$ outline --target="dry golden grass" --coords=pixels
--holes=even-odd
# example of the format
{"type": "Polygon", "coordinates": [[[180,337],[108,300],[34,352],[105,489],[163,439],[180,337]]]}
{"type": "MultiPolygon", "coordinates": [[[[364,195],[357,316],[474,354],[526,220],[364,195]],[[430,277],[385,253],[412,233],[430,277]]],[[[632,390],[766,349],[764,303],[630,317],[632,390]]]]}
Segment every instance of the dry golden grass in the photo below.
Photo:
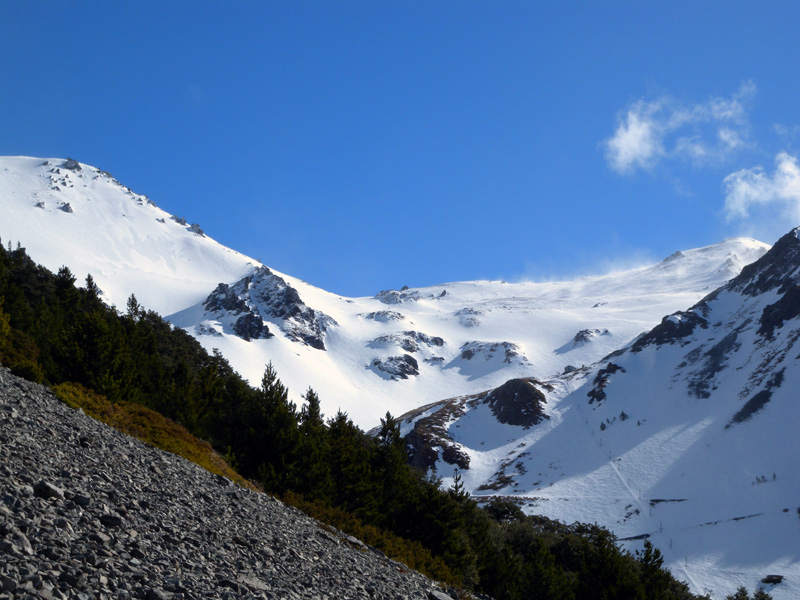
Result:
{"type": "Polygon", "coordinates": [[[125,402],[113,403],[104,397],[76,383],[67,382],[54,386],[53,390],[58,398],[72,408],[80,408],[88,415],[126,434],[136,438],[147,444],[180,456],[198,465],[215,474],[221,475],[244,487],[256,489],[254,485],[236,473],[208,443],[195,437],[184,427],[154,411],[143,406],[125,402]]]}
{"type": "Polygon", "coordinates": [[[390,558],[397,560],[439,582],[460,587],[461,582],[457,575],[453,573],[442,559],[434,555],[419,542],[407,540],[380,528],[362,523],[357,517],[339,508],[326,506],[317,501],[309,501],[290,491],[285,494],[282,499],[285,503],[295,507],[317,520],[355,537],[367,544],[379,549],[390,558]]]}

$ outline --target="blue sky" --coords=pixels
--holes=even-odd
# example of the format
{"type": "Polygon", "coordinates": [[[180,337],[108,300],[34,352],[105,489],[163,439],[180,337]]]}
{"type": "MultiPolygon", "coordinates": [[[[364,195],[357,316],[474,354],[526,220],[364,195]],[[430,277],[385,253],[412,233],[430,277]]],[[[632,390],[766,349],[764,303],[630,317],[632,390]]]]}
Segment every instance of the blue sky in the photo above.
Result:
{"type": "Polygon", "coordinates": [[[59,3],[35,1],[0,3],[0,155],[69,156],[101,168],[168,211],[200,224],[208,235],[275,268],[342,295],[371,295],[382,289],[475,279],[559,278],[595,272],[746,234],[770,242],[800,223],[800,6],[793,2],[520,2],[486,1],[86,2],[59,3]]]}

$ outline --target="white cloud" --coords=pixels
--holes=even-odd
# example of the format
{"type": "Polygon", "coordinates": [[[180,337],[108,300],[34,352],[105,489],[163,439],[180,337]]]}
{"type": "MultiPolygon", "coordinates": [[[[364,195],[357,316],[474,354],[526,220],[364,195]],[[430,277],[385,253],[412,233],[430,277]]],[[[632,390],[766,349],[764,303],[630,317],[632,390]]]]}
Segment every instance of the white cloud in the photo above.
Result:
{"type": "Polygon", "coordinates": [[[638,169],[650,170],[661,160],[680,160],[687,161],[696,166],[725,160],[732,152],[746,145],[748,123],[747,114],[747,104],[757,91],[754,82],[747,81],[729,98],[713,97],[706,102],[693,105],[685,105],[668,96],[647,102],[639,100],[618,115],[617,127],[613,136],[604,142],[606,159],[613,170],[623,174],[631,173],[638,169]]]}
{"type": "Polygon", "coordinates": [[[661,108],[655,103],[647,103],[639,102],[630,108],[624,118],[620,123],[615,134],[607,143],[607,157],[613,169],[621,173],[626,173],[638,168],[649,168],[664,153],[662,142],[663,134],[662,127],[656,114],[661,108]]]}
{"type": "Polygon", "coordinates": [[[727,176],[723,182],[726,197],[724,210],[727,222],[737,222],[741,230],[741,234],[768,241],[773,241],[794,227],[800,225],[800,168],[797,157],[781,151],[775,158],[775,170],[768,174],[761,166],[750,169],[743,169],[727,176]]]}

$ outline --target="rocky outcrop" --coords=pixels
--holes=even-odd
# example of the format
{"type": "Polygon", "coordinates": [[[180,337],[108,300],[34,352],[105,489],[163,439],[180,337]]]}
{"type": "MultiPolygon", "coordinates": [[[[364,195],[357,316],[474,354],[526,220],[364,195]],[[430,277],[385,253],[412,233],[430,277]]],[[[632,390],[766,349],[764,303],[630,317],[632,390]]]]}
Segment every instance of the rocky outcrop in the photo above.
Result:
{"type": "Polygon", "coordinates": [[[207,298],[203,304],[207,313],[218,319],[227,316],[234,318],[231,327],[236,335],[247,341],[260,338],[267,339],[273,336],[259,314],[255,311],[227,284],[220,283],[217,287],[207,298]]]}
{"type": "Polygon", "coordinates": [[[620,371],[625,374],[625,369],[619,365],[610,361],[605,367],[599,369],[593,381],[593,386],[587,394],[590,399],[589,402],[591,404],[595,402],[599,403],[606,399],[606,394],[605,389],[609,383],[610,376],[620,371]]]}
{"type": "Polygon", "coordinates": [[[429,580],[333,528],[326,527],[266,495],[243,489],[178,457],[147,446],[113,430],[58,402],[45,388],[16,378],[0,367],[0,598],[106,599],[255,598],[271,599],[332,598],[447,598],[429,580]]]}
{"type": "Polygon", "coordinates": [[[746,296],[756,296],[775,289],[779,294],[783,294],[791,287],[800,284],[800,227],[795,229],[781,237],[774,245],[768,253],[758,260],[744,267],[739,275],[728,284],[726,288],[740,292],[746,296]]]}
{"type": "Polygon", "coordinates": [[[325,350],[324,337],[326,331],[337,324],[334,319],[322,312],[311,308],[303,302],[297,290],[264,265],[254,272],[232,285],[220,284],[203,303],[207,314],[214,319],[229,323],[232,332],[247,340],[252,339],[273,337],[263,320],[270,318],[275,320],[288,339],[299,342],[320,350],[325,350]]]}
{"type": "Polygon", "coordinates": [[[410,376],[415,376],[419,375],[419,364],[412,356],[405,354],[400,356],[393,356],[385,358],[377,358],[372,361],[369,366],[392,379],[406,379],[410,376]]]}
{"type": "Polygon", "coordinates": [[[694,332],[697,327],[707,329],[708,323],[699,313],[700,309],[693,309],[686,312],[680,312],[664,317],[659,325],[637,339],[631,346],[632,352],[639,352],[648,346],[653,345],[660,346],[666,344],[677,344],[682,345],[694,332]]]}
{"type": "Polygon", "coordinates": [[[82,168],[79,162],[71,158],[67,158],[65,162],[61,166],[66,169],[74,171],[81,171],[82,168]]]}
{"type": "Polygon", "coordinates": [[[582,346],[590,342],[596,337],[604,335],[609,335],[609,330],[607,329],[600,330],[600,329],[593,328],[591,329],[584,329],[577,332],[572,341],[574,347],[582,346]]]}
{"type": "MultiPolygon", "coordinates": [[[[438,296],[431,294],[424,295],[418,290],[410,290],[406,285],[400,290],[384,290],[375,295],[374,298],[385,304],[393,305],[394,304],[399,304],[410,301],[417,301],[423,299],[432,299],[438,296]]],[[[446,292],[443,291],[438,297],[446,296],[446,292]]]]}
{"type": "MultiPolygon", "coordinates": [[[[483,405],[488,405],[494,418],[501,423],[527,429],[549,418],[545,413],[546,397],[542,390],[552,391],[552,386],[532,378],[511,379],[497,388],[477,394],[453,398],[419,408],[403,415],[398,419],[401,424],[414,424],[405,436],[409,456],[409,463],[425,472],[435,468],[439,460],[465,471],[470,468],[470,457],[464,446],[454,440],[451,427],[469,411],[483,405]]],[[[376,434],[378,430],[372,430],[370,434],[376,434]]]]}
{"type": "MultiPolygon", "coordinates": [[[[404,415],[398,419],[402,423],[414,423],[411,431],[405,435],[406,446],[409,454],[409,464],[418,469],[425,472],[435,468],[441,454],[442,460],[463,470],[469,469],[470,459],[467,453],[457,444],[453,440],[448,430],[450,422],[464,415],[466,398],[461,397],[447,400],[437,404],[425,406],[404,415]]],[[[374,429],[370,434],[375,434],[374,429]]]]}
{"type": "Polygon", "coordinates": [[[363,315],[364,318],[381,322],[400,321],[405,320],[405,316],[400,313],[395,311],[384,310],[382,311],[374,311],[363,315]]]}
{"type": "Polygon", "coordinates": [[[384,335],[371,341],[367,347],[377,348],[389,346],[398,346],[408,353],[418,352],[420,344],[431,347],[442,347],[445,343],[443,338],[429,335],[415,331],[406,331],[397,333],[384,335]]]}
{"type": "Polygon", "coordinates": [[[460,349],[461,351],[460,357],[465,360],[471,360],[477,357],[480,357],[487,361],[492,360],[497,354],[502,354],[502,361],[507,364],[511,364],[514,357],[519,357],[522,362],[527,362],[527,359],[522,355],[518,345],[511,342],[485,342],[474,341],[463,344],[460,349]]]}
{"type": "Polygon", "coordinates": [[[534,384],[531,380],[523,378],[509,380],[504,384],[488,393],[483,402],[488,403],[496,419],[501,423],[528,428],[539,423],[543,420],[549,418],[544,412],[545,396],[534,384]]]}

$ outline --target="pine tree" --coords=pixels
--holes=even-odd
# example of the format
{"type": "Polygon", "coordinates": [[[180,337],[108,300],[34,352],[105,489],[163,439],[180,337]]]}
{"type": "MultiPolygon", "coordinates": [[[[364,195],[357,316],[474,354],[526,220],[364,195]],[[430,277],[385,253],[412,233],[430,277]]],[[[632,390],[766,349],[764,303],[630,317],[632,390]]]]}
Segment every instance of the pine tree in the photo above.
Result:
{"type": "Polygon", "coordinates": [[[245,421],[245,426],[250,429],[249,444],[256,447],[248,449],[256,453],[261,464],[259,471],[262,485],[268,490],[281,494],[287,490],[292,482],[295,474],[293,469],[297,454],[298,435],[296,405],[288,400],[288,390],[278,378],[275,368],[270,361],[265,370],[257,399],[258,405],[253,412],[256,421],[245,421]]]}
{"type": "Polygon", "coordinates": [[[453,483],[448,491],[452,498],[459,502],[469,499],[469,493],[465,489],[463,484],[462,477],[458,469],[454,469],[453,483]]]}
{"type": "Polygon", "coordinates": [[[330,499],[332,483],[329,461],[330,448],[328,431],[322,416],[319,397],[313,389],[309,388],[304,397],[306,403],[302,408],[300,414],[297,473],[296,482],[296,490],[308,499],[325,501],[330,499]]]}
{"type": "Polygon", "coordinates": [[[369,447],[372,443],[353,423],[344,412],[339,411],[328,423],[328,432],[330,444],[330,471],[333,483],[332,504],[355,514],[367,523],[375,524],[379,519],[378,491],[375,486],[370,461],[369,447]]]}
{"type": "Polygon", "coordinates": [[[661,600],[666,598],[670,585],[670,577],[668,573],[663,567],[663,557],[661,553],[649,540],[645,540],[643,552],[637,551],[636,555],[638,559],[640,570],[640,577],[645,593],[645,597],[649,600],[661,600]]]}
{"type": "Polygon", "coordinates": [[[408,526],[408,505],[413,503],[411,496],[415,487],[413,480],[413,474],[407,464],[408,456],[404,440],[400,432],[399,424],[388,411],[385,418],[381,419],[381,426],[377,438],[377,449],[374,461],[374,471],[377,478],[376,483],[382,490],[382,498],[383,512],[389,526],[396,530],[404,531],[408,526]]]}

